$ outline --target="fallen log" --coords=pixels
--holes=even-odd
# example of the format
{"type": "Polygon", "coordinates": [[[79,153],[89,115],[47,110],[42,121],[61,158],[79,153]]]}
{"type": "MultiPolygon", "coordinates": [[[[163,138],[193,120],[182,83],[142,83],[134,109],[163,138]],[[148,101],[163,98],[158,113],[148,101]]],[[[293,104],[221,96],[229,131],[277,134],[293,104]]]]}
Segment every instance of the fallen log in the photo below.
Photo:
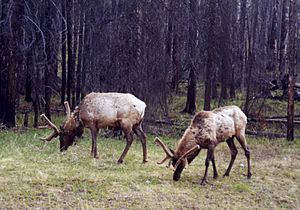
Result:
{"type": "Polygon", "coordinates": [[[156,120],[155,123],[158,124],[173,125],[171,126],[175,125],[173,126],[179,126],[183,124],[181,123],[169,120],[156,120]]]}
{"type": "MultiPolygon", "coordinates": [[[[269,139],[276,138],[286,138],[286,134],[280,133],[263,132],[254,131],[246,131],[246,134],[249,135],[257,136],[262,137],[271,138],[269,139]]],[[[300,136],[298,135],[293,136],[296,138],[300,138],[300,136]]]]}
{"type": "MultiPolygon", "coordinates": [[[[248,118],[248,122],[259,122],[274,123],[287,123],[287,120],[285,119],[260,119],[252,118],[248,118]]],[[[300,124],[300,121],[296,120],[295,119],[293,123],[296,124],[300,124]]]]}
{"type": "MultiPolygon", "coordinates": [[[[284,116],[266,116],[265,119],[287,119],[288,116],[286,115],[284,116]]],[[[299,114],[294,115],[295,118],[299,118],[300,116],[299,114]]]]}

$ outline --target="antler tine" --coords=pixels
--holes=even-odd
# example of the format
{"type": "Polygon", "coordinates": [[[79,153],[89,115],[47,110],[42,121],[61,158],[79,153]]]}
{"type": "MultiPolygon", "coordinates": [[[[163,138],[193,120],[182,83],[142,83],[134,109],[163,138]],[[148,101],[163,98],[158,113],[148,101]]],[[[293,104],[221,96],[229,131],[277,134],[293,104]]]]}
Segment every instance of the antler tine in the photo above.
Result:
{"type": "Polygon", "coordinates": [[[40,139],[44,141],[50,141],[54,138],[58,136],[60,132],[58,128],[43,114],[42,113],[41,118],[43,118],[45,120],[48,125],[48,127],[52,128],[54,131],[50,136],[41,138],[40,139]]]}
{"type": "Polygon", "coordinates": [[[167,154],[165,157],[165,158],[158,162],[156,163],[160,165],[161,164],[162,164],[167,160],[171,158],[171,156],[170,158],[167,154]]]}
{"type": "Polygon", "coordinates": [[[154,139],[154,142],[160,145],[163,149],[168,157],[170,157],[170,158],[174,156],[163,142],[157,137],[154,139]]]}
{"type": "Polygon", "coordinates": [[[185,159],[185,164],[186,166],[187,162],[186,158],[188,155],[196,150],[200,149],[200,146],[199,145],[195,145],[194,147],[189,150],[177,160],[177,161],[174,168],[175,168],[176,171],[176,169],[180,163],[181,161],[181,160],[185,159]]]}
{"type": "Polygon", "coordinates": [[[72,116],[71,115],[71,112],[70,107],[68,101],[65,101],[64,104],[66,111],[67,118],[68,117],[72,116]]]}

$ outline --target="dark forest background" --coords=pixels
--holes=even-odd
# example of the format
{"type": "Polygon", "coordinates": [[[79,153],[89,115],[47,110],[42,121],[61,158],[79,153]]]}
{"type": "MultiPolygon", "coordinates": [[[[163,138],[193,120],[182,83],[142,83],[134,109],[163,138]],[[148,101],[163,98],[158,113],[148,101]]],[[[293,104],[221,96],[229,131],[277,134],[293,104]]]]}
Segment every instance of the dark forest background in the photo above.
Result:
{"type": "Polygon", "coordinates": [[[196,112],[196,97],[204,98],[204,106],[197,109],[210,109],[211,99],[217,99],[220,105],[229,98],[235,98],[238,92],[244,96],[243,110],[249,114],[249,101],[254,97],[266,97],[289,100],[289,113],[293,112],[293,99],[297,97],[297,75],[299,80],[299,64],[300,47],[300,0],[290,0],[127,0],[0,0],[0,82],[0,123],[8,127],[15,127],[15,117],[24,101],[32,104],[31,110],[34,114],[34,127],[38,126],[39,115],[43,112],[50,118],[54,100],[63,103],[66,99],[74,108],[86,94],[92,91],[109,92],[130,92],[145,101],[149,118],[154,118],[158,115],[168,116],[169,100],[178,93],[182,83],[186,84],[186,107],[181,107],[184,112],[192,113],[196,112]],[[280,95],[273,96],[270,90],[282,90],[280,95]],[[203,95],[197,92],[199,86],[204,86],[203,95]]]}

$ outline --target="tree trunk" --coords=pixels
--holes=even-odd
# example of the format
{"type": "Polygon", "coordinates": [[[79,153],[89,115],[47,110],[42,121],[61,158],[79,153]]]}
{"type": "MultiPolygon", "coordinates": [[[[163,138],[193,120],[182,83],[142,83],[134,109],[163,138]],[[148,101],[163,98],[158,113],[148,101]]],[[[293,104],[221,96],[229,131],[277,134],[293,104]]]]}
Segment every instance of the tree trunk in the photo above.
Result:
{"type": "Polygon", "coordinates": [[[244,107],[244,111],[246,115],[248,115],[250,106],[250,99],[252,92],[250,92],[252,88],[252,72],[254,65],[253,67],[255,60],[255,55],[254,50],[255,52],[256,37],[257,33],[256,33],[258,21],[257,15],[258,17],[258,0],[257,0],[253,2],[255,4],[253,10],[254,8],[253,14],[254,22],[252,25],[252,27],[249,27],[248,32],[248,46],[249,44],[248,51],[248,57],[246,61],[246,78],[245,84],[246,82],[246,98],[244,107]]]}
{"type": "Polygon", "coordinates": [[[228,94],[229,82],[232,70],[231,59],[232,55],[231,54],[232,50],[231,49],[231,35],[230,31],[232,24],[230,15],[232,11],[229,10],[233,9],[231,7],[230,0],[223,0],[223,1],[219,3],[219,5],[221,12],[221,38],[223,43],[221,46],[221,67],[220,72],[221,70],[221,76],[220,80],[221,84],[220,101],[228,99],[229,95],[228,94]]]}
{"type": "Polygon", "coordinates": [[[73,53],[73,58],[72,62],[73,70],[73,79],[72,84],[73,82],[71,93],[71,103],[73,108],[74,108],[76,103],[75,98],[76,93],[75,84],[75,76],[76,78],[75,72],[76,74],[75,70],[77,57],[78,43],[78,36],[79,30],[78,32],[79,16],[79,0],[73,0],[74,4],[73,10],[74,8],[73,21],[73,26],[74,24],[73,33],[73,53]]]}
{"type": "Polygon", "coordinates": [[[279,52],[279,70],[282,78],[285,72],[285,47],[286,43],[285,42],[287,34],[287,20],[286,16],[287,12],[287,0],[282,0],[282,6],[281,23],[281,31],[280,35],[279,52]]]}
{"type": "Polygon", "coordinates": [[[82,70],[82,66],[83,50],[83,45],[84,33],[83,35],[84,29],[84,11],[80,10],[79,23],[79,36],[78,53],[78,59],[76,71],[76,105],[78,105],[81,99],[80,97],[81,89],[82,70]]]}
{"type": "Polygon", "coordinates": [[[28,58],[28,54],[27,56],[26,61],[26,75],[25,92],[25,101],[28,102],[32,102],[32,75],[31,75],[33,71],[32,70],[32,62],[31,64],[32,58],[28,58]]]}
{"type": "Polygon", "coordinates": [[[204,105],[204,110],[210,110],[211,108],[210,104],[211,102],[211,97],[212,81],[213,64],[212,57],[211,59],[209,55],[207,62],[206,78],[205,81],[205,88],[204,105]]]}
{"type": "Polygon", "coordinates": [[[206,72],[205,87],[204,106],[204,110],[210,110],[211,108],[210,104],[211,102],[212,79],[212,73],[214,72],[213,65],[213,61],[215,53],[214,51],[215,49],[215,34],[216,14],[216,1],[214,0],[210,0],[209,3],[209,9],[208,7],[209,13],[208,22],[210,23],[208,29],[208,37],[207,50],[206,48],[207,54],[206,72]]]}
{"type": "Polygon", "coordinates": [[[9,53],[9,49],[7,44],[9,41],[8,42],[9,28],[5,23],[4,21],[8,19],[7,18],[9,10],[9,0],[2,0],[1,9],[1,17],[0,22],[4,22],[0,25],[0,78],[0,123],[4,123],[4,118],[6,118],[6,107],[8,103],[7,90],[8,86],[8,69],[9,53]]]}
{"type": "Polygon", "coordinates": [[[39,9],[38,19],[40,20],[39,25],[39,30],[37,27],[35,30],[35,34],[36,40],[34,44],[33,51],[33,57],[32,55],[34,69],[33,78],[33,86],[34,84],[33,93],[33,97],[34,119],[34,127],[37,128],[38,126],[39,117],[40,111],[44,111],[42,110],[44,103],[43,105],[43,100],[45,88],[44,86],[45,84],[44,80],[49,78],[45,78],[44,74],[46,73],[46,69],[45,69],[47,61],[45,51],[44,45],[46,44],[44,39],[43,36],[41,29],[45,32],[45,0],[43,0],[39,5],[38,9],[39,9]]]}
{"type": "Polygon", "coordinates": [[[67,64],[68,68],[67,77],[67,100],[72,108],[73,104],[71,104],[71,102],[72,92],[74,88],[74,65],[73,61],[74,57],[73,52],[73,0],[67,0],[66,3],[67,23],[67,43],[68,59],[67,64]]]}
{"type": "Polygon", "coordinates": [[[184,108],[183,112],[186,112],[190,114],[194,114],[196,110],[196,80],[194,70],[195,69],[191,66],[188,83],[188,87],[187,98],[185,109],[184,108]]]}
{"type": "Polygon", "coordinates": [[[245,40],[246,16],[246,8],[247,0],[241,0],[240,18],[239,21],[239,54],[238,52],[239,60],[239,67],[241,71],[241,75],[240,79],[241,83],[240,86],[244,91],[245,83],[245,66],[246,52],[245,45],[245,40]]]}
{"type": "Polygon", "coordinates": [[[225,60],[229,58],[224,54],[226,53],[227,55],[228,53],[227,49],[226,51],[225,49],[223,53],[222,53],[224,57],[223,58],[221,62],[221,79],[220,77],[221,82],[221,86],[220,99],[228,99],[228,84],[227,84],[229,79],[228,75],[229,71],[227,70],[230,70],[226,67],[229,67],[224,63],[228,62],[225,60]],[[225,52],[227,51],[227,53],[225,52]]]}
{"type": "Polygon", "coordinates": [[[180,40],[178,29],[176,29],[175,32],[173,40],[173,61],[175,65],[175,72],[173,78],[173,89],[174,89],[176,94],[178,93],[179,87],[179,80],[181,76],[182,72],[181,59],[181,53],[180,40]]]}
{"type": "Polygon", "coordinates": [[[294,94],[295,78],[296,58],[296,19],[297,21],[296,14],[296,0],[290,0],[289,19],[289,46],[288,50],[289,56],[289,72],[288,99],[288,112],[287,133],[287,140],[289,141],[293,141],[294,139],[294,94]]]}
{"type": "Polygon", "coordinates": [[[67,69],[66,60],[66,31],[65,31],[67,26],[66,25],[66,0],[61,0],[61,3],[63,20],[61,25],[62,25],[61,45],[61,52],[62,60],[61,67],[62,71],[61,80],[62,80],[61,85],[61,104],[63,104],[65,100],[66,88],[66,73],[67,69]]]}
{"type": "Polygon", "coordinates": [[[89,8],[87,8],[85,13],[84,30],[84,43],[83,54],[82,69],[81,88],[81,100],[86,94],[86,89],[85,85],[86,81],[86,76],[87,72],[89,72],[91,64],[91,27],[88,23],[90,22],[91,16],[91,9],[89,8]]]}
{"type": "Polygon", "coordinates": [[[47,57],[47,59],[45,63],[45,109],[45,114],[51,121],[51,107],[52,83],[53,77],[52,79],[53,74],[50,72],[54,70],[54,66],[52,62],[55,62],[51,59],[53,58],[54,49],[52,48],[53,44],[53,42],[55,42],[51,36],[52,27],[52,23],[51,16],[52,18],[51,6],[51,2],[47,1],[44,2],[45,6],[44,5],[45,13],[45,24],[45,50],[47,57]]]}
{"type": "Polygon", "coordinates": [[[195,0],[190,0],[190,9],[191,13],[189,19],[189,67],[190,73],[189,71],[188,88],[186,105],[183,111],[191,114],[195,113],[196,109],[196,82],[195,69],[194,65],[195,61],[197,40],[197,31],[196,26],[197,22],[196,21],[197,15],[196,13],[197,9],[197,5],[195,0]]]}
{"type": "Polygon", "coordinates": [[[23,13],[23,1],[19,1],[12,4],[11,28],[12,33],[10,39],[10,53],[8,71],[7,99],[6,110],[6,114],[3,121],[3,124],[10,128],[11,127],[15,127],[16,123],[15,118],[16,111],[15,108],[17,93],[17,85],[18,69],[21,68],[22,62],[22,57],[20,54],[20,47],[19,42],[20,44],[22,34],[21,30],[21,26],[23,13]]]}

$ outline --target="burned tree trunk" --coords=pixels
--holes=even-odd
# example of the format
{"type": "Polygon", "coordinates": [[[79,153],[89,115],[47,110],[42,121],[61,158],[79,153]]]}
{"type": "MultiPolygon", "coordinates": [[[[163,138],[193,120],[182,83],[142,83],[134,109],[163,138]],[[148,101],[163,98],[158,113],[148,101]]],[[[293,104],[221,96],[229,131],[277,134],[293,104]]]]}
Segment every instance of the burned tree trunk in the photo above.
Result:
{"type": "Polygon", "coordinates": [[[72,108],[73,104],[71,102],[73,90],[74,90],[74,65],[73,58],[74,60],[73,47],[73,0],[67,0],[66,2],[67,22],[67,49],[68,53],[67,70],[68,68],[67,77],[67,99],[69,103],[71,106],[72,108]]]}
{"type": "Polygon", "coordinates": [[[295,78],[296,56],[296,4],[296,0],[290,0],[289,22],[289,46],[288,50],[289,56],[289,65],[288,86],[288,112],[287,133],[287,140],[289,141],[293,141],[294,139],[294,94],[295,78]]]}
{"type": "Polygon", "coordinates": [[[19,44],[21,40],[22,33],[21,31],[21,27],[23,8],[23,1],[19,1],[12,4],[11,28],[12,33],[10,37],[9,44],[10,48],[9,57],[8,71],[7,92],[7,96],[6,113],[3,120],[3,124],[9,127],[15,127],[16,123],[15,118],[16,111],[15,108],[17,93],[17,82],[18,70],[22,64],[22,58],[19,44]]]}
{"type": "Polygon", "coordinates": [[[188,87],[187,98],[185,109],[184,108],[183,112],[187,112],[187,113],[191,114],[195,113],[196,109],[196,80],[195,76],[194,69],[193,67],[189,67],[191,68],[190,71],[188,83],[188,87]]]}
{"type": "Polygon", "coordinates": [[[195,20],[196,16],[197,5],[195,0],[191,0],[190,3],[190,11],[191,11],[189,23],[189,58],[190,56],[189,63],[189,71],[188,88],[186,105],[183,111],[191,114],[195,113],[196,109],[196,82],[195,69],[194,65],[195,61],[194,62],[196,51],[197,39],[196,18],[195,20]]]}
{"type": "Polygon", "coordinates": [[[204,110],[210,110],[211,108],[210,104],[211,100],[212,80],[212,73],[214,72],[213,68],[213,64],[215,43],[215,34],[216,14],[216,2],[215,0],[211,0],[210,2],[209,0],[209,18],[208,16],[209,21],[208,22],[210,23],[207,30],[208,30],[208,35],[207,48],[207,53],[206,72],[205,87],[204,106],[204,110]]]}
{"type": "Polygon", "coordinates": [[[0,71],[0,119],[0,123],[5,123],[4,118],[6,118],[6,111],[7,97],[7,85],[8,77],[7,79],[8,67],[9,50],[8,46],[4,43],[8,43],[8,36],[9,32],[8,31],[8,27],[6,27],[8,19],[8,13],[9,1],[7,0],[2,0],[1,3],[1,17],[0,21],[4,23],[0,25],[0,71]]]}
{"type": "Polygon", "coordinates": [[[78,56],[78,60],[76,70],[76,104],[79,104],[80,100],[81,87],[82,69],[83,47],[84,41],[83,43],[84,36],[83,31],[84,33],[84,11],[80,10],[79,23],[79,31],[78,56]]]}
{"type": "Polygon", "coordinates": [[[61,45],[61,54],[62,58],[61,69],[62,69],[61,78],[62,82],[61,83],[61,102],[59,103],[63,104],[65,100],[66,88],[66,73],[67,69],[66,58],[66,21],[66,5],[65,1],[67,0],[62,0],[61,2],[62,16],[63,20],[62,22],[62,26],[61,45]]]}

